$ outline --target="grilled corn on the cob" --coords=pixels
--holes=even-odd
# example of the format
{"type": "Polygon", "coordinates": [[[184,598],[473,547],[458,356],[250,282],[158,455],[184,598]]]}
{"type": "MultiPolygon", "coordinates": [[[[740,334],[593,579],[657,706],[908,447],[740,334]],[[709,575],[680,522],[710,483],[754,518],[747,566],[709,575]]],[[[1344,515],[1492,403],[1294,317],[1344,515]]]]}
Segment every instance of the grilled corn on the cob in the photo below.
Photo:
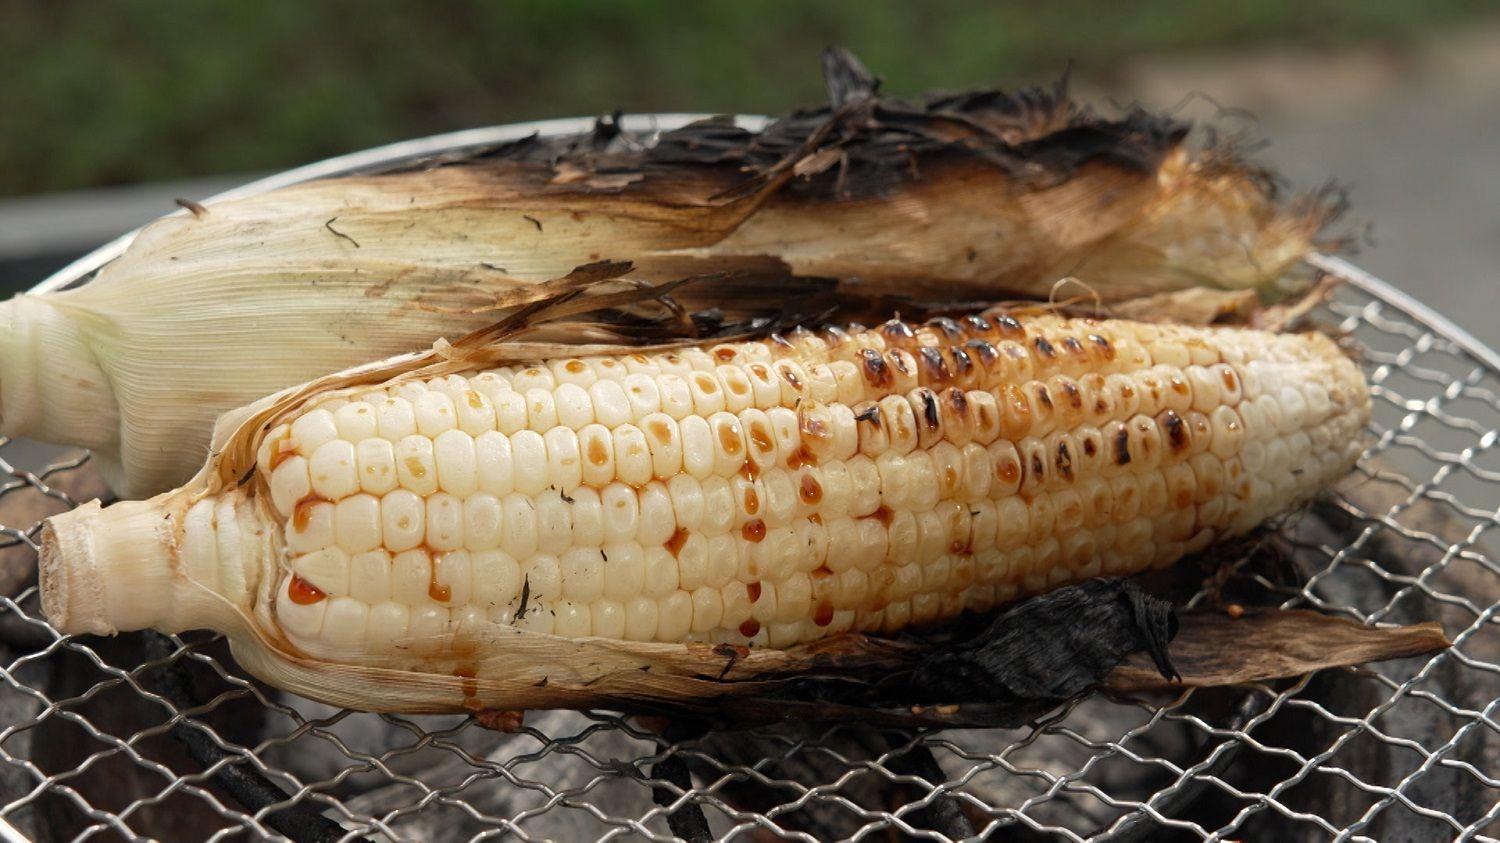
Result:
{"type": "MultiPolygon", "coordinates": [[[[263,576],[277,581],[275,615],[294,641],[366,647],[490,620],[563,635],[677,641],[693,636],[743,638],[780,646],[848,629],[898,629],[1076,578],[1140,570],[1254,525],[1340,474],[1355,452],[1364,393],[1355,369],[1322,337],[1040,319],[1028,325],[994,314],[914,330],[905,324],[623,358],[571,359],[355,392],[326,400],[271,430],[260,446],[257,481],[247,489],[194,504],[181,520],[180,573],[238,599],[263,576]],[[239,539],[265,536],[255,557],[234,546],[239,539]]],[[[88,542],[107,592],[123,595],[126,618],[71,615],[81,604],[54,607],[69,627],[212,626],[211,618],[178,618],[172,589],[136,590],[107,571],[134,536],[95,529],[88,542]]],[[[103,525],[152,508],[149,503],[74,522],[103,525]]]]}
{"type": "Polygon", "coordinates": [[[468,374],[355,387],[315,397],[274,424],[258,443],[255,470],[240,484],[207,496],[179,493],[54,517],[43,543],[42,583],[46,613],[65,632],[213,627],[233,632],[239,614],[271,645],[301,658],[434,673],[484,669],[499,630],[641,642],[710,642],[781,648],[850,630],[894,631],[1092,576],[1159,567],[1289,508],[1345,472],[1357,454],[1369,398],[1358,368],[1325,336],[1010,315],[994,311],[955,320],[812,332],[674,351],[553,360],[468,374]]]}

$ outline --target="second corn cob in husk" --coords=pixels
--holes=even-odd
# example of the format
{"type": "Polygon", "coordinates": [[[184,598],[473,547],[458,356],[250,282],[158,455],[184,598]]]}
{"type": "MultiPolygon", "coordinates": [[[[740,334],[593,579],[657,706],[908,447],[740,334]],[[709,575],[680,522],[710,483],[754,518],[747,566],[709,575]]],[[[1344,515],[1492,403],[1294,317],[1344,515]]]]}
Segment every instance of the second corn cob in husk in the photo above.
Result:
{"type": "MultiPolygon", "coordinates": [[[[488,299],[603,257],[629,257],[646,281],[776,264],[798,275],[850,279],[861,296],[931,301],[1046,298],[1058,278],[1071,273],[1108,301],[1194,286],[1271,292],[1311,246],[1329,211],[1321,203],[1282,204],[1257,173],[1225,151],[1191,149],[1182,122],[1136,111],[1108,120],[1073,102],[1062,90],[976,91],[907,102],[878,96],[873,78],[847,54],[833,53],[828,73],[834,96],[826,108],[795,112],[757,132],[725,119],[705,120],[656,137],[632,136],[606,120],[591,135],[523,141],[413,165],[402,171],[316,181],[163,219],[142,232],[126,253],[80,289],[0,303],[0,433],[87,447],[121,497],[141,497],[180,485],[202,463],[213,418],[278,389],[364,361],[416,349],[485,323],[488,299]]],[[[790,301],[796,293],[772,287],[760,295],[790,301]]],[[[723,302],[684,302],[688,307],[721,307],[723,302]]]]}
{"type": "Polygon", "coordinates": [[[228,632],[240,663],[275,685],[333,703],[376,710],[435,711],[490,707],[552,707],[727,694],[735,681],[815,665],[817,640],[845,631],[899,631],[1076,580],[1161,566],[1298,504],[1349,469],[1369,410],[1360,372],[1327,337],[989,313],[915,326],[898,322],[694,348],[533,359],[513,344],[466,361],[461,349],[369,367],[251,407],[192,486],[144,502],[85,508],[51,519],[42,548],[42,593],[47,616],[63,632],[211,628],[228,632]],[[716,645],[750,646],[727,667],[716,645]]]}

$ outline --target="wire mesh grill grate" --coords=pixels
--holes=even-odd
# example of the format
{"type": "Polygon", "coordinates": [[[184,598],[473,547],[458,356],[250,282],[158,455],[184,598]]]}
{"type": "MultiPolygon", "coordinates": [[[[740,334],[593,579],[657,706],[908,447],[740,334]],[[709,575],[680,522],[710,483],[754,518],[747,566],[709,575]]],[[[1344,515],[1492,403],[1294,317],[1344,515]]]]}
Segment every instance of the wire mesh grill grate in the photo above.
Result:
{"type": "Polygon", "coordinates": [[[1245,689],[1192,692],[1170,700],[1089,698],[1020,730],[881,731],[858,723],[664,738],[635,721],[602,712],[533,714],[519,734],[495,734],[462,717],[397,717],[340,711],[278,693],[240,675],[218,637],[126,635],[111,639],[61,637],[41,620],[36,588],[24,580],[34,564],[40,517],[95,493],[86,452],[39,454],[31,443],[0,442],[0,534],[9,596],[0,599],[0,818],[35,840],[131,837],[214,839],[236,836],[577,839],[674,838],[668,815],[691,804],[701,811],[714,838],[738,839],[908,836],[932,840],[1004,830],[1017,839],[1311,839],[1480,839],[1500,826],[1500,632],[1500,567],[1486,545],[1500,518],[1494,506],[1500,475],[1494,420],[1500,417],[1500,374],[1398,308],[1351,285],[1319,314],[1361,354],[1374,387],[1375,412],[1360,468],[1325,501],[1283,522],[1272,538],[1301,576],[1291,581],[1247,556],[1198,589],[1190,604],[1209,607],[1226,588],[1255,589],[1286,606],[1308,606],[1372,623],[1439,619],[1455,645],[1445,653],[1245,689]],[[225,776],[248,769],[281,791],[248,806],[225,776]]]}

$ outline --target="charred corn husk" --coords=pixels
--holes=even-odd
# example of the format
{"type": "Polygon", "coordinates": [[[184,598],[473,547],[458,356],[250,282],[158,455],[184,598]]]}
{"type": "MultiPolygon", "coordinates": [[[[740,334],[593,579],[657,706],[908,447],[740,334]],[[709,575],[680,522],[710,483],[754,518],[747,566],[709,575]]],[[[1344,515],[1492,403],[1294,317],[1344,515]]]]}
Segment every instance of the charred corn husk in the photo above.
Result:
{"type": "Polygon", "coordinates": [[[646,281],[782,261],[795,275],[856,279],[860,294],[924,302],[1046,297],[1057,279],[1071,273],[1108,301],[1195,285],[1260,290],[1274,285],[1306,253],[1327,214],[1321,206],[1284,207],[1256,176],[1225,153],[1189,151],[1185,124],[1139,112],[1101,120],[1057,90],[933,96],[916,103],[877,98],[873,81],[850,57],[835,54],[828,75],[838,82],[829,108],[799,111],[754,133],[725,120],[702,121],[647,142],[605,122],[590,136],[520,142],[386,173],[317,181],[168,218],[150,227],[91,284],[62,294],[22,297],[0,307],[0,432],[90,447],[115,490],[126,498],[153,494],[183,483],[201,462],[216,415],[312,377],[462,333],[480,323],[486,293],[557,276],[600,257],[630,257],[646,281]]]}
{"type": "Polygon", "coordinates": [[[549,360],[427,377],[406,376],[299,395],[257,415],[257,432],[238,448],[229,445],[193,486],[143,502],[85,508],[51,519],[43,541],[41,583],[47,617],[64,632],[206,628],[227,631],[243,664],[277,685],[335,702],[385,710],[583,704],[618,695],[700,693],[713,645],[749,645],[753,670],[785,669],[798,646],[846,631],[898,631],[1089,577],[1159,567],[1298,504],[1346,471],[1357,454],[1369,396],[1357,367],[1325,336],[988,313],[914,326],[898,322],[677,350],[549,360]]]}

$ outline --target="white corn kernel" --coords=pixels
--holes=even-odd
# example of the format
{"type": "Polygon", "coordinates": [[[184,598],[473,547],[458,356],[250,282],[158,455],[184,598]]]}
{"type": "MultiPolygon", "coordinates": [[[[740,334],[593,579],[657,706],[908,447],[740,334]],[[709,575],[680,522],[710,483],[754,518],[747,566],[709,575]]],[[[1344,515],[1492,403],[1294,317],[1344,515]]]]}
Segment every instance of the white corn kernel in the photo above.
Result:
{"type": "Polygon", "coordinates": [[[473,493],[478,487],[477,460],[474,439],[468,434],[456,428],[444,432],[435,438],[433,444],[433,455],[439,487],[449,493],[461,498],[473,493]]]}
{"type": "Polygon", "coordinates": [[[502,499],[501,540],[501,549],[517,559],[527,559],[538,551],[539,541],[535,502],[528,496],[518,493],[513,493],[502,499]]]}
{"type": "Polygon", "coordinates": [[[493,495],[485,492],[478,492],[463,499],[463,534],[466,548],[473,551],[488,550],[498,547],[501,540],[502,506],[499,499],[493,495]]]}
{"type": "Polygon", "coordinates": [[[657,636],[658,641],[679,642],[685,638],[691,626],[693,618],[693,605],[691,596],[685,591],[677,590],[659,600],[659,612],[657,636]]]}
{"type": "Polygon", "coordinates": [[[510,436],[528,427],[527,404],[525,395],[517,391],[506,391],[490,395],[494,405],[496,418],[496,430],[503,435],[510,436]]]}
{"type": "Polygon", "coordinates": [[[463,390],[455,400],[459,429],[473,437],[495,428],[494,406],[485,395],[477,390],[471,388],[463,390]]]}
{"type": "Polygon", "coordinates": [[[521,588],[521,576],[519,567],[513,558],[501,551],[495,549],[471,552],[472,578],[472,598],[476,603],[487,607],[506,606],[518,600],[521,588]]]}
{"type": "Polygon", "coordinates": [[[682,471],[683,447],[676,422],[664,413],[653,413],[642,419],[641,428],[644,433],[651,458],[652,470],[656,478],[664,481],[676,476],[682,471]]]}
{"type": "Polygon", "coordinates": [[[559,424],[573,430],[578,430],[594,421],[593,406],[588,392],[576,383],[560,384],[553,397],[559,424]]]}
{"type": "Polygon", "coordinates": [[[557,391],[561,391],[564,386],[577,385],[587,386],[597,380],[597,376],[589,364],[578,358],[571,358],[563,360],[555,360],[548,366],[557,384],[557,391]]]}
{"type": "Polygon", "coordinates": [[[446,394],[439,391],[431,390],[422,394],[414,403],[414,410],[418,433],[430,439],[446,431],[457,428],[456,413],[452,399],[446,394]]]}
{"type": "Polygon", "coordinates": [[[519,613],[514,616],[514,625],[520,629],[541,634],[554,634],[556,617],[553,611],[544,607],[532,605],[523,613],[519,613]]]}
{"type": "Polygon", "coordinates": [[[567,504],[572,523],[572,535],[573,543],[582,546],[598,546],[604,542],[604,528],[602,502],[598,490],[588,487],[581,487],[570,493],[571,502],[567,504]]]}
{"type": "Polygon", "coordinates": [[[677,528],[671,497],[665,486],[657,481],[652,481],[638,490],[637,501],[640,513],[640,519],[637,539],[643,546],[659,545],[669,540],[677,528]]]}
{"type": "Polygon", "coordinates": [[[337,544],[347,553],[354,554],[380,547],[382,542],[382,531],[379,500],[370,494],[357,494],[340,500],[334,507],[334,533],[337,544]]]}
{"type": "Polygon", "coordinates": [[[1213,429],[1210,445],[1212,453],[1222,459],[1226,459],[1238,453],[1244,440],[1244,428],[1237,413],[1228,406],[1220,406],[1214,410],[1210,417],[1213,429]]]}
{"type": "Polygon", "coordinates": [[[455,550],[464,546],[463,525],[463,503],[457,498],[445,492],[436,492],[425,499],[425,541],[432,550],[439,551],[455,550]]]}
{"type": "Polygon", "coordinates": [[[514,465],[510,439],[503,433],[493,431],[482,434],[475,438],[475,454],[476,478],[480,489],[497,497],[501,497],[511,492],[514,487],[514,465]]]}
{"type": "Polygon", "coordinates": [[[369,605],[348,597],[334,597],[329,600],[320,637],[328,646],[349,648],[358,646],[364,643],[367,637],[367,627],[369,615],[369,605]]]}
{"type": "Polygon", "coordinates": [[[656,379],[660,400],[661,411],[676,420],[681,421],[694,415],[694,407],[692,390],[687,380],[676,374],[663,374],[656,379]]]}
{"type": "Polygon", "coordinates": [[[556,556],[541,554],[530,558],[521,564],[522,591],[528,594],[530,605],[538,609],[561,598],[563,587],[561,576],[560,561],[556,556]]]}
{"type": "Polygon", "coordinates": [[[596,486],[603,486],[613,480],[616,474],[614,455],[613,435],[609,429],[600,424],[595,423],[586,426],[579,431],[578,444],[581,460],[581,481],[596,486]]]}
{"type": "Polygon", "coordinates": [[[706,584],[709,570],[707,553],[708,541],[702,534],[697,532],[686,534],[677,547],[675,555],[678,571],[678,578],[681,587],[688,590],[694,590],[706,584]]]}
{"type": "Polygon", "coordinates": [[[451,616],[450,610],[442,606],[429,604],[421,607],[413,607],[409,632],[412,639],[419,641],[429,641],[447,633],[451,616]]]}
{"type": "Polygon", "coordinates": [[[332,413],[322,408],[307,412],[296,419],[290,426],[291,439],[295,441],[297,448],[304,454],[312,454],[324,444],[337,438],[338,432],[332,413]]]}
{"type": "Polygon", "coordinates": [[[656,637],[659,611],[657,600],[645,597],[634,597],[623,604],[624,617],[623,638],[632,641],[651,641],[656,637]]]}
{"type": "Polygon", "coordinates": [[[601,492],[601,503],[603,508],[604,528],[604,537],[606,544],[635,540],[639,527],[639,506],[635,489],[617,482],[605,487],[601,492]]]}
{"type": "Polygon", "coordinates": [[[337,439],[326,442],[317,448],[307,463],[313,491],[328,500],[336,501],[359,490],[359,483],[354,445],[347,441],[337,439]]]}
{"type": "Polygon", "coordinates": [[[431,600],[430,592],[433,579],[432,561],[424,550],[407,550],[394,554],[391,566],[391,594],[394,602],[415,607],[425,604],[431,600]]]}
{"type": "Polygon", "coordinates": [[[333,520],[334,504],[315,498],[307,498],[297,504],[285,532],[287,549],[294,554],[306,553],[334,545],[335,539],[333,520]]]}
{"type": "Polygon", "coordinates": [[[559,567],[563,597],[569,600],[582,604],[589,604],[598,599],[604,594],[604,564],[601,557],[602,551],[596,548],[574,548],[563,552],[559,558],[559,567]]]}
{"type": "Polygon", "coordinates": [[[348,554],[336,547],[329,547],[294,557],[291,561],[293,571],[304,580],[328,595],[348,595],[350,591],[350,559],[348,554]]]}
{"type": "Polygon", "coordinates": [[[727,480],[721,477],[711,476],[700,484],[704,501],[704,516],[700,529],[706,534],[711,536],[725,533],[734,525],[737,509],[733,496],[733,491],[727,480]]]}
{"type": "Polygon", "coordinates": [[[651,454],[645,434],[633,424],[621,424],[612,431],[616,477],[620,482],[637,487],[644,485],[653,477],[654,473],[651,454]]]}
{"type": "Polygon", "coordinates": [[[670,479],[666,485],[672,500],[675,519],[681,529],[691,532],[697,531],[704,518],[705,504],[701,483],[697,479],[685,474],[679,474],[670,479]]]}
{"type": "Polygon", "coordinates": [[[371,605],[367,627],[368,631],[367,645],[370,650],[377,652],[391,649],[396,642],[406,639],[409,635],[410,617],[410,608],[406,605],[388,601],[371,605]]]}
{"type": "Polygon", "coordinates": [[[703,587],[695,590],[691,593],[692,609],[691,628],[693,632],[704,633],[719,628],[723,615],[723,598],[719,588],[703,587]]]}
{"type": "Polygon", "coordinates": [[[357,443],[367,438],[377,435],[377,419],[373,406],[363,402],[350,402],[334,413],[334,422],[340,438],[353,443],[357,443]]]}
{"type": "Polygon", "coordinates": [[[756,362],[747,367],[747,374],[751,384],[753,396],[753,406],[763,410],[775,406],[780,402],[781,388],[778,379],[769,365],[763,362],[756,362]]]}
{"type": "Polygon", "coordinates": [[[667,549],[660,547],[647,547],[643,549],[645,570],[644,579],[644,594],[650,597],[663,597],[680,587],[678,562],[667,549]]]}
{"type": "Polygon", "coordinates": [[[536,518],[538,549],[545,553],[558,553],[576,544],[573,527],[574,505],[567,502],[557,490],[549,490],[533,499],[536,518]]]}
{"type": "Polygon", "coordinates": [[[632,415],[632,405],[622,385],[615,380],[599,380],[590,386],[588,394],[593,407],[593,420],[611,429],[637,418],[632,415]]]}
{"type": "Polygon", "coordinates": [[[532,388],[525,391],[527,419],[527,425],[531,430],[539,432],[549,430],[558,424],[557,410],[551,389],[532,388]]]}
{"type": "Polygon", "coordinates": [[[645,374],[627,374],[622,383],[625,395],[630,404],[630,418],[644,418],[661,410],[661,399],[660,390],[655,379],[645,374]]]}
{"type": "Polygon", "coordinates": [[[395,455],[397,475],[400,488],[421,495],[430,494],[439,488],[431,438],[415,434],[404,437],[395,444],[395,455]]]}
{"type": "Polygon", "coordinates": [[[698,416],[688,416],[680,421],[679,429],[683,445],[683,469],[690,475],[701,480],[713,475],[716,462],[716,451],[713,440],[713,434],[706,419],[698,416]]]}
{"type": "Polygon", "coordinates": [[[724,410],[725,402],[723,391],[716,377],[711,372],[693,372],[687,379],[692,401],[694,414],[705,418],[724,410]]]}
{"type": "Polygon", "coordinates": [[[725,409],[729,412],[737,414],[751,406],[753,399],[753,389],[743,367],[735,365],[719,365],[714,372],[722,387],[725,409]]]}
{"type": "Polygon", "coordinates": [[[541,434],[534,430],[522,430],[510,437],[511,453],[513,464],[513,479],[515,491],[524,495],[535,495],[551,484],[548,469],[548,461],[545,442],[541,434]]]}
{"type": "MultiPolygon", "coordinates": [[[[712,536],[708,540],[707,555],[707,568],[705,576],[705,584],[715,587],[721,587],[729,582],[736,574],[739,566],[738,557],[739,538],[726,533],[712,536]]],[[[648,580],[651,573],[648,569],[648,580]]]]}
{"type": "Polygon", "coordinates": [[[1222,404],[1232,407],[1238,404],[1244,396],[1242,389],[1242,382],[1236,370],[1230,365],[1221,363],[1211,367],[1211,373],[1218,379],[1220,399],[1222,404]]]}
{"type": "Polygon", "coordinates": [[[1221,402],[1221,389],[1218,376],[1208,368],[1200,365],[1194,365],[1187,368],[1184,374],[1192,393],[1191,408],[1199,413],[1208,414],[1221,402]]]}
{"type": "Polygon", "coordinates": [[[729,412],[715,412],[708,420],[714,457],[714,472],[722,477],[728,477],[738,472],[745,461],[745,442],[739,419],[729,412]]]}
{"type": "Polygon", "coordinates": [[[294,598],[292,589],[297,588],[299,581],[296,577],[287,577],[277,592],[276,609],[276,617],[279,624],[289,635],[307,640],[316,639],[322,629],[328,601],[325,597],[319,596],[311,601],[294,598]]]}
{"type": "Polygon", "coordinates": [[[548,485],[560,491],[568,491],[578,487],[582,482],[582,464],[579,441],[575,432],[567,427],[558,426],[548,431],[543,437],[548,460],[548,485]]]}
{"type": "Polygon", "coordinates": [[[300,456],[292,456],[282,460],[270,473],[270,488],[274,507],[284,517],[291,516],[297,504],[311,493],[312,489],[306,459],[300,456]]]}
{"type": "Polygon", "coordinates": [[[373,550],[352,555],[349,561],[349,596],[366,604],[373,606],[391,599],[391,556],[386,550],[373,550]]]}
{"type": "Polygon", "coordinates": [[[376,405],[378,435],[383,439],[393,442],[416,432],[415,414],[411,403],[403,398],[393,396],[387,398],[376,405]]]}

